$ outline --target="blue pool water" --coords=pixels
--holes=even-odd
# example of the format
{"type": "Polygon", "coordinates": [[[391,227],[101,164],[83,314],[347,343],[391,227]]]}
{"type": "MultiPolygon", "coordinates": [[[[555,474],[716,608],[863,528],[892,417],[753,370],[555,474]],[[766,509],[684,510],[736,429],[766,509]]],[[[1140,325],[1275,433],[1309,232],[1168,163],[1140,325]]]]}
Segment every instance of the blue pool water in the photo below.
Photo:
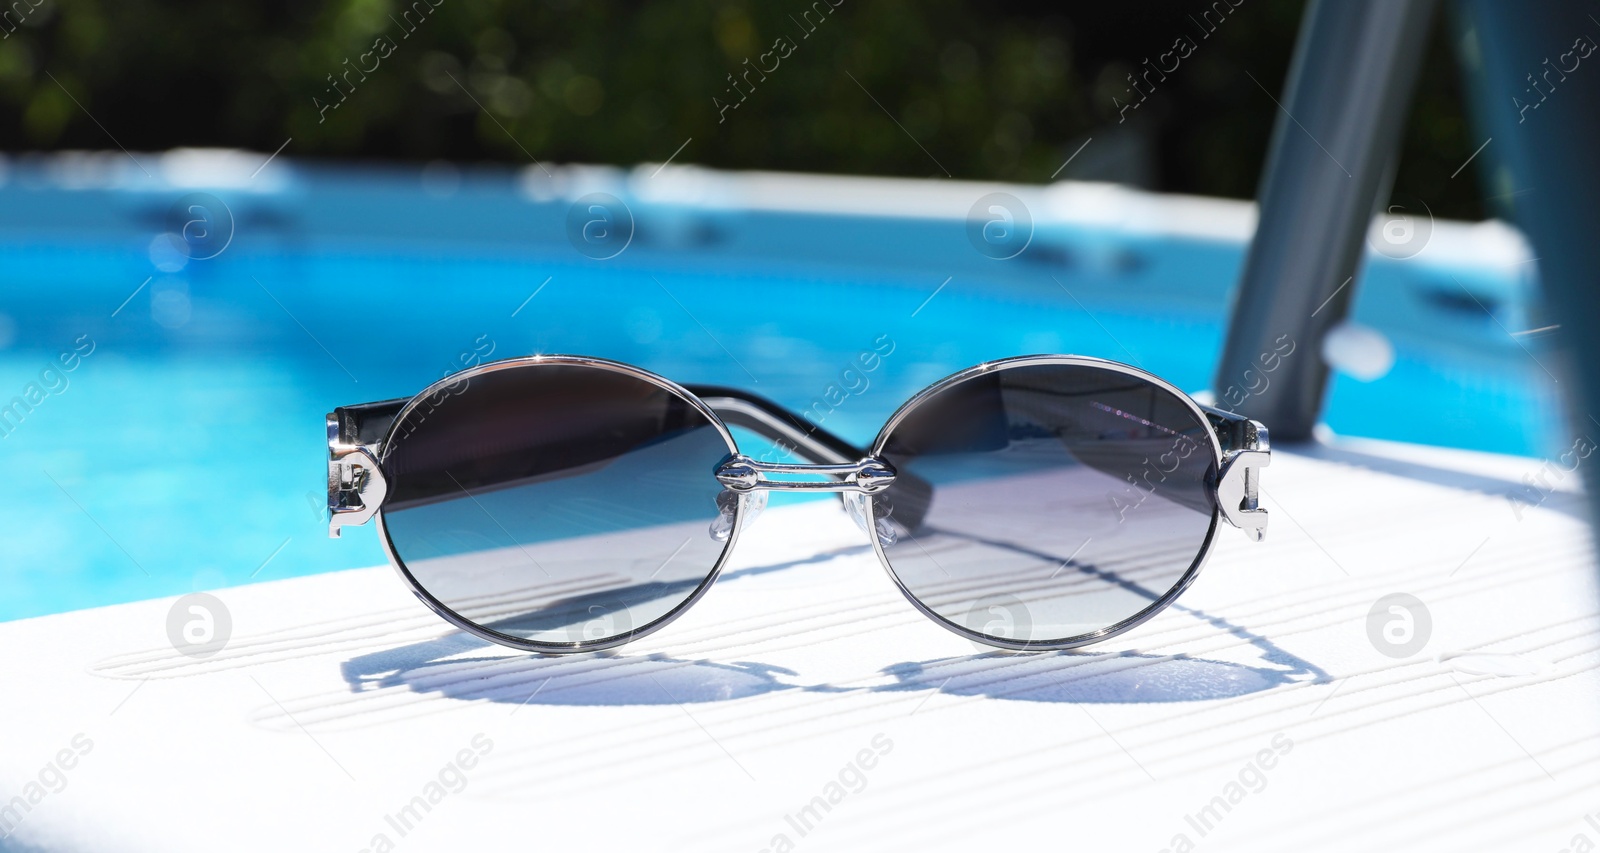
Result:
{"type": "MultiPolygon", "coordinates": [[[[959,221],[636,206],[637,236],[618,257],[596,261],[575,250],[565,231],[570,199],[530,200],[508,172],[474,172],[443,193],[410,173],[298,168],[272,188],[210,189],[235,218],[234,237],[214,259],[183,261],[163,236],[173,202],[187,192],[163,184],[73,187],[15,168],[0,190],[0,403],[33,392],[32,410],[0,440],[5,487],[0,493],[0,620],[384,562],[370,527],[325,538],[323,415],[337,405],[410,395],[474,354],[583,353],[631,362],[678,380],[746,386],[801,410],[822,404],[824,426],[864,443],[899,403],[940,376],[985,359],[1035,352],[1070,352],[1136,362],[1190,390],[1209,386],[1242,246],[1044,225],[1022,257],[1000,263],[974,252],[959,221]],[[858,382],[861,353],[892,350],[858,382]],[[63,352],[77,351],[71,372],[51,370],[63,352]]],[[[1526,314],[1526,284],[1515,272],[1378,258],[1369,267],[1355,315],[1393,340],[1397,364],[1376,382],[1335,379],[1326,420],[1339,433],[1533,455],[1547,453],[1557,438],[1552,380],[1498,327],[1526,314]],[[1494,317],[1462,300],[1454,277],[1480,297],[1494,317]]]]}

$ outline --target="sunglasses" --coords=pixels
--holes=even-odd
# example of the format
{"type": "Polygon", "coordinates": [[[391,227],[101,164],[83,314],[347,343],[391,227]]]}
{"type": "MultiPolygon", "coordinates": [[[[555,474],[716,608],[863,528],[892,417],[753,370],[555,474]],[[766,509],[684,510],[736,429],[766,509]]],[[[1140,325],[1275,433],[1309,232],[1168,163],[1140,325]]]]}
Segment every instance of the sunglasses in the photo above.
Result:
{"type": "Polygon", "coordinates": [[[389,558],[417,598],[450,623],[485,640],[526,651],[573,653],[611,648],[657,631],[681,615],[708,590],[771,490],[837,493],[902,594],[931,620],[972,641],[1013,651],[1081,647],[1126,632],[1170,605],[1198,576],[1221,520],[1261,541],[1268,515],[1258,504],[1257,473],[1271,461],[1267,429],[1257,422],[1201,404],[1144,370],[1111,361],[1066,355],[1023,356],[981,364],[938,381],[901,406],[864,451],[772,401],[731,387],[681,386],[638,367],[590,357],[545,355],[484,363],[446,377],[411,398],[337,408],[327,419],[329,535],[374,519],[389,558]],[[754,433],[767,452],[757,459],[741,453],[732,428],[754,433]]]}

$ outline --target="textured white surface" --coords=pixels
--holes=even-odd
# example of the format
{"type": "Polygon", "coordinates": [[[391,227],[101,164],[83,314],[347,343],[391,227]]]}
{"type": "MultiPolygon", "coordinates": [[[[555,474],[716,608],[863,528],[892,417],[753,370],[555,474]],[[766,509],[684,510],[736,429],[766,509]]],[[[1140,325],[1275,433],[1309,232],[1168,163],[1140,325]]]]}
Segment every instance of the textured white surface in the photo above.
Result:
{"type": "Polygon", "coordinates": [[[8,690],[0,707],[0,797],[44,791],[0,850],[364,850],[382,835],[397,849],[771,849],[1038,849],[1163,849],[1185,840],[1196,849],[1563,849],[1581,834],[1600,846],[1600,727],[1600,597],[1580,496],[1557,490],[1542,501],[1521,482],[1540,461],[1362,442],[1276,454],[1265,479],[1273,528],[1259,546],[1230,529],[1181,606],[1092,652],[1037,655],[986,654],[923,619],[893,589],[858,531],[833,502],[772,508],[745,535],[724,577],[695,609],[664,631],[611,655],[543,660],[484,645],[453,631],[414,601],[386,567],[220,590],[234,628],[226,649],[200,661],[174,654],[165,636],[170,598],[0,625],[8,690]],[[1421,653],[1397,660],[1380,654],[1368,637],[1367,612],[1382,595],[1414,594],[1431,612],[1432,634],[1421,653]],[[405,833],[387,819],[430,792],[438,799],[405,833]],[[83,753],[61,774],[45,769],[63,748],[83,753]]]}

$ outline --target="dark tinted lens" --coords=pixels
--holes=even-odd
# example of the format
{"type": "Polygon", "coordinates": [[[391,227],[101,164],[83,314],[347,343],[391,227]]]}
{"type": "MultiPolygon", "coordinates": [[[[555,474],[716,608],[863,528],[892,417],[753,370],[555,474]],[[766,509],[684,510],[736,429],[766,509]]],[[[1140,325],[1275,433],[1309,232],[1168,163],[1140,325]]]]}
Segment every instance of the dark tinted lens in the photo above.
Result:
{"type": "Polygon", "coordinates": [[[912,595],[943,619],[986,636],[1017,642],[1061,643],[1117,624],[1143,612],[1177,586],[1190,570],[1213,527],[1215,511],[1206,480],[1215,460],[1207,426],[1181,398],[1142,378],[1095,366],[1022,363],[977,376],[949,387],[911,411],[891,432],[881,455],[900,472],[912,472],[933,485],[932,495],[898,494],[894,486],[873,497],[874,515],[900,534],[885,550],[894,573],[912,595]]]}
{"type": "Polygon", "coordinates": [[[707,580],[727,545],[712,530],[719,517],[716,465],[732,450],[712,421],[684,399],[643,378],[594,366],[544,363],[492,370],[443,389],[420,402],[397,424],[384,461],[390,489],[381,514],[394,551],[414,580],[438,601],[470,622],[516,639],[551,644],[598,641],[646,627],[684,605],[707,580]]]}

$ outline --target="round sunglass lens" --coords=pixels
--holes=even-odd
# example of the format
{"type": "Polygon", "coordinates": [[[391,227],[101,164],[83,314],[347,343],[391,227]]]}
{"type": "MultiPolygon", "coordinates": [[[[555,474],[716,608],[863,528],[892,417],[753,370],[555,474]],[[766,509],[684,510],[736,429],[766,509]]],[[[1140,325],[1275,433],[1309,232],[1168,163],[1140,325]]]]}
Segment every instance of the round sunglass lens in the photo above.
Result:
{"type": "Polygon", "coordinates": [[[390,489],[380,516],[396,561],[425,594],[466,622],[525,645],[570,649],[624,638],[670,616],[693,600],[716,570],[729,543],[715,468],[734,449],[716,424],[686,398],[641,375],[591,363],[537,362],[489,369],[434,388],[411,403],[391,431],[383,462],[390,489]]]}
{"type": "Polygon", "coordinates": [[[927,610],[959,631],[1001,644],[1071,645],[1138,618],[1183,588],[1215,527],[1216,511],[1208,483],[1216,459],[1208,424],[1187,400],[1144,376],[1100,365],[1023,360],[958,381],[921,400],[880,437],[876,456],[932,485],[932,495],[897,495],[895,485],[871,498],[884,555],[900,585],[927,610]]]}

